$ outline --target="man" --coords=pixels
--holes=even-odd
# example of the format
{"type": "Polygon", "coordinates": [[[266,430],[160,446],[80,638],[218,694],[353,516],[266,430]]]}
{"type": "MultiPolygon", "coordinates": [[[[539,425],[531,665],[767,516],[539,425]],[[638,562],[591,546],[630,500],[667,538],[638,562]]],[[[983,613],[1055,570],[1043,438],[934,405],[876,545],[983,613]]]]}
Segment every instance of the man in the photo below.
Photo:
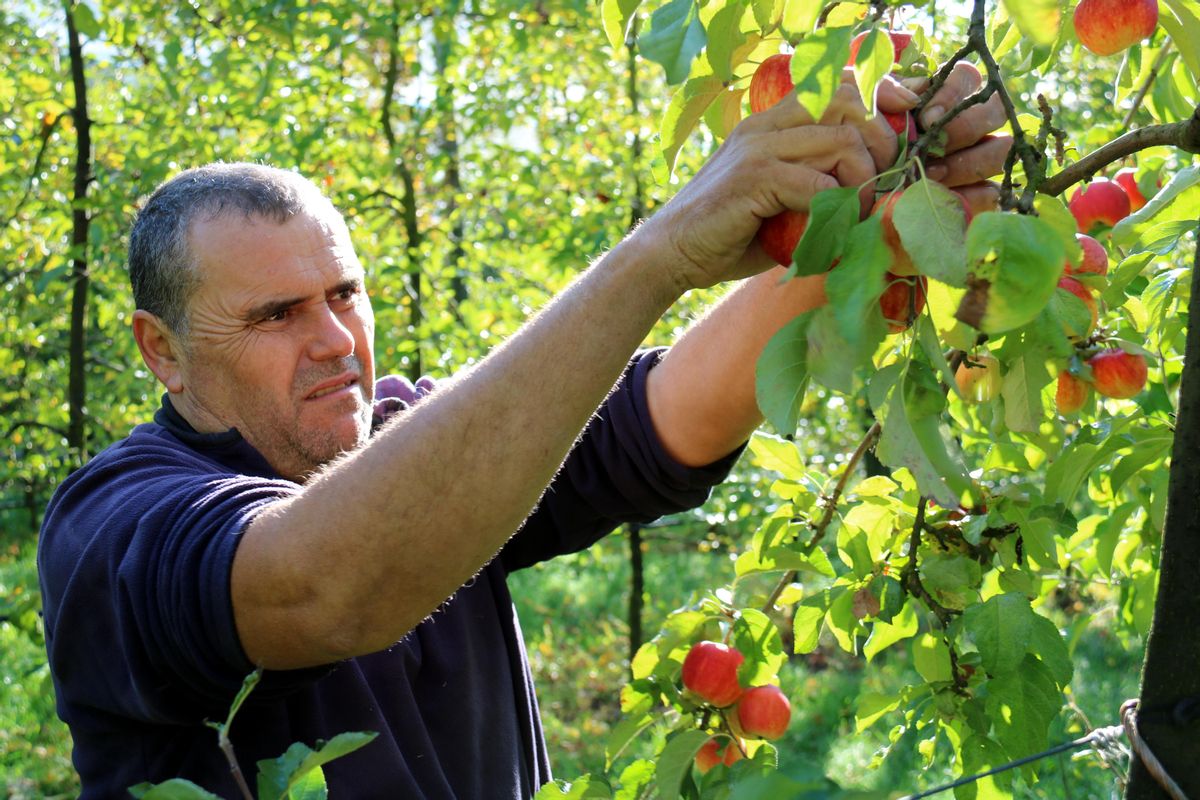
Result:
{"type": "MultiPolygon", "coordinates": [[[[141,210],[130,239],[130,271],[137,305],[132,328],[143,359],[168,391],[156,416],[65,481],[48,507],[39,550],[49,653],[62,716],[72,728],[84,798],[121,796],[129,785],[183,775],[229,798],[237,791],[204,720],[222,718],[244,675],[259,666],[267,672],[232,726],[232,742],[244,773],[298,741],[311,742],[348,730],[378,730],[376,741],[325,768],[333,797],[527,797],[549,778],[549,764],[520,633],[505,584],[506,572],[588,545],[624,520],[644,520],[701,503],[761,419],[752,396],[754,362],[770,335],[794,315],[823,302],[821,277],[783,285],[753,241],[760,221],[787,208],[804,209],[817,190],[838,184],[866,186],[897,150],[881,119],[869,120],[849,85],[818,126],[791,98],[743,123],[705,168],[669,205],[584,273],[512,338],[483,361],[370,431],[374,396],[373,321],[360,266],[341,218],[314,186],[290,173],[252,165],[215,165],[185,172],[160,187],[141,210]],[[665,353],[634,353],[656,320],[686,290],[755,274],[665,353]]],[[[961,185],[995,172],[1007,148],[986,142],[945,160],[945,181],[961,185]]],[[[998,124],[994,103],[955,121],[961,149],[998,124]]],[[[945,108],[978,87],[978,76],[956,74],[939,96],[945,108]]],[[[880,103],[911,108],[916,96],[890,83],[880,103]]]]}

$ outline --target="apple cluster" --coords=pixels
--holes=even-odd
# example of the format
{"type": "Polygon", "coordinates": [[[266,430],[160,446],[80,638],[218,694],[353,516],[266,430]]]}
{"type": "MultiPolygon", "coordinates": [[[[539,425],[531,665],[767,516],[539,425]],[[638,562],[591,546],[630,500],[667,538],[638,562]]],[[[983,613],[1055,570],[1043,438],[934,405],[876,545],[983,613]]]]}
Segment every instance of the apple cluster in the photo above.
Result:
{"type": "MultiPolygon", "coordinates": [[[[892,212],[901,192],[894,192],[879,199],[871,211],[882,215],[885,240],[892,254],[892,264],[885,278],[885,286],[879,302],[889,333],[899,333],[909,328],[926,306],[928,282],[924,276],[920,276],[901,244],[899,235],[892,221],[892,212]]],[[[775,54],[764,60],[752,76],[748,94],[751,113],[757,113],[769,108],[793,91],[790,54],[775,54]]],[[[779,264],[785,266],[792,264],[793,254],[807,226],[808,213],[787,210],[762,222],[756,239],[765,252],[779,264]]],[[[906,136],[909,142],[916,141],[919,132],[912,113],[897,114],[884,112],[883,116],[897,136],[906,136]]],[[[913,34],[907,31],[889,31],[888,35],[893,46],[894,64],[900,64],[905,50],[913,40],[913,34]]],[[[848,65],[853,65],[868,33],[863,31],[851,41],[848,65]]],[[[970,211],[964,198],[963,203],[969,225],[970,211]]]]}
{"type": "Polygon", "coordinates": [[[710,641],[700,641],[689,650],[682,665],[682,680],[685,692],[704,706],[718,709],[729,730],[729,734],[721,734],[709,740],[697,753],[695,759],[697,766],[703,774],[721,762],[728,766],[741,758],[745,750],[744,738],[774,740],[783,736],[790,722],[791,708],[788,698],[777,685],[764,685],[744,688],[739,680],[738,672],[745,659],[740,651],[726,644],[710,641]]]}

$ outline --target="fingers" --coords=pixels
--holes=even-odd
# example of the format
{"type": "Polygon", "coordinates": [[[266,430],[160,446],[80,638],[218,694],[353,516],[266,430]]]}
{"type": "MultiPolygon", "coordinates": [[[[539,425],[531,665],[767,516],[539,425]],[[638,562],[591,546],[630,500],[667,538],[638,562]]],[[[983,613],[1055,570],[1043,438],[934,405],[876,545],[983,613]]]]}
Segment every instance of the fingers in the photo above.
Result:
{"type": "Polygon", "coordinates": [[[1012,144],[1012,138],[1008,136],[986,136],[976,144],[943,157],[929,160],[927,164],[926,173],[928,177],[951,187],[955,187],[973,184],[986,180],[1002,173],[1005,161],[1012,144]]]}
{"type": "Polygon", "coordinates": [[[981,182],[974,184],[956,187],[956,191],[964,197],[973,215],[978,215],[985,212],[998,210],[1000,189],[995,182],[981,182]]]}
{"type": "MultiPolygon", "coordinates": [[[[902,113],[912,110],[919,102],[919,94],[913,91],[902,82],[897,80],[894,76],[888,75],[881,82],[876,93],[876,103],[879,111],[885,113],[902,113]]],[[[926,79],[918,79],[926,83],[926,79]]]]}
{"type": "Polygon", "coordinates": [[[848,125],[811,125],[798,128],[774,131],[767,146],[769,154],[783,162],[802,163],[820,172],[833,175],[841,186],[858,186],[872,181],[877,173],[875,162],[858,128],[848,125]]]}
{"type": "Polygon", "coordinates": [[[977,68],[967,62],[958,62],[944,83],[926,105],[921,114],[920,121],[924,127],[929,128],[948,111],[964,99],[975,93],[982,84],[982,78],[977,68]]]}
{"type": "MultiPolygon", "coordinates": [[[[953,153],[976,144],[985,136],[1001,127],[1006,122],[1006,116],[1000,97],[994,93],[986,102],[966,109],[946,125],[944,129],[947,135],[946,152],[953,153]]],[[[982,81],[979,71],[973,66],[964,62],[959,62],[952,71],[945,84],[931,99],[922,112],[920,117],[922,125],[927,128],[934,124],[952,108],[978,90],[982,81]]]]}

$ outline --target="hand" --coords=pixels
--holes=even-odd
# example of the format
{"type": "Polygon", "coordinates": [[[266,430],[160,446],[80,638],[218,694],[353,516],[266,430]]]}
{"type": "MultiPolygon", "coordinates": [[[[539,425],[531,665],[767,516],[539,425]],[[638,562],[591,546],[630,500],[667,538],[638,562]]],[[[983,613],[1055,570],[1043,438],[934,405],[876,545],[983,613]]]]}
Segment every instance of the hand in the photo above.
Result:
{"type": "MultiPolygon", "coordinates": [[[[998,200],[998,188],[987,180],[1003,172],[1005,160],[1012,145],[1011,136],[992,134],[1006,122],[1005,111],[998,95],[994,94],[984,103],[970,107],[945,126],[947,137],[946,156],[926,161],[927,176],[955,189],[966,196],[975,213],[995,208],[998,200]]],[[[958,62],[942,87],[934,94],[921,113],[920,123],[928,128],[959,103],[977,92],[982,84],[982,77],[977,68],[965,62],[958,62]]],[[[903,80],[904,85],[914,92],[924,92],[928,87],[928,78],[903,80]]]]}
{"type": "Polygon", "coordinates": [[[791,95],[772,108],[743,120],[687,186],[640,229],[637,236],[666,248],[664,256],[681,290],[703,287],[760,272],[774,263],[752,244],[761,222],[787,209],[806,211],[814,195],[827,187],[869,185],[877,174],[875,160],[857,126],[816,124],[791,95]]]}

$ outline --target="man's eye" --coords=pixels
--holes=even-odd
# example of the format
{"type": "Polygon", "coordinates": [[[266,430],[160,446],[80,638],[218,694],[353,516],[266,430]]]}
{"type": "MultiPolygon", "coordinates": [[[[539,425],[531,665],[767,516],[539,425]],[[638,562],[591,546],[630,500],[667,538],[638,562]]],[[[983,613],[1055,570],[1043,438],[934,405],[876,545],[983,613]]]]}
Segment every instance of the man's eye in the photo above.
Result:
{"type": "Polygon", "coordinates": [[[264,322],[277,322],[285,320],[288,315],[288,310],[284,309],[276,312],[268,316],[263,319],[264,322]]]}

